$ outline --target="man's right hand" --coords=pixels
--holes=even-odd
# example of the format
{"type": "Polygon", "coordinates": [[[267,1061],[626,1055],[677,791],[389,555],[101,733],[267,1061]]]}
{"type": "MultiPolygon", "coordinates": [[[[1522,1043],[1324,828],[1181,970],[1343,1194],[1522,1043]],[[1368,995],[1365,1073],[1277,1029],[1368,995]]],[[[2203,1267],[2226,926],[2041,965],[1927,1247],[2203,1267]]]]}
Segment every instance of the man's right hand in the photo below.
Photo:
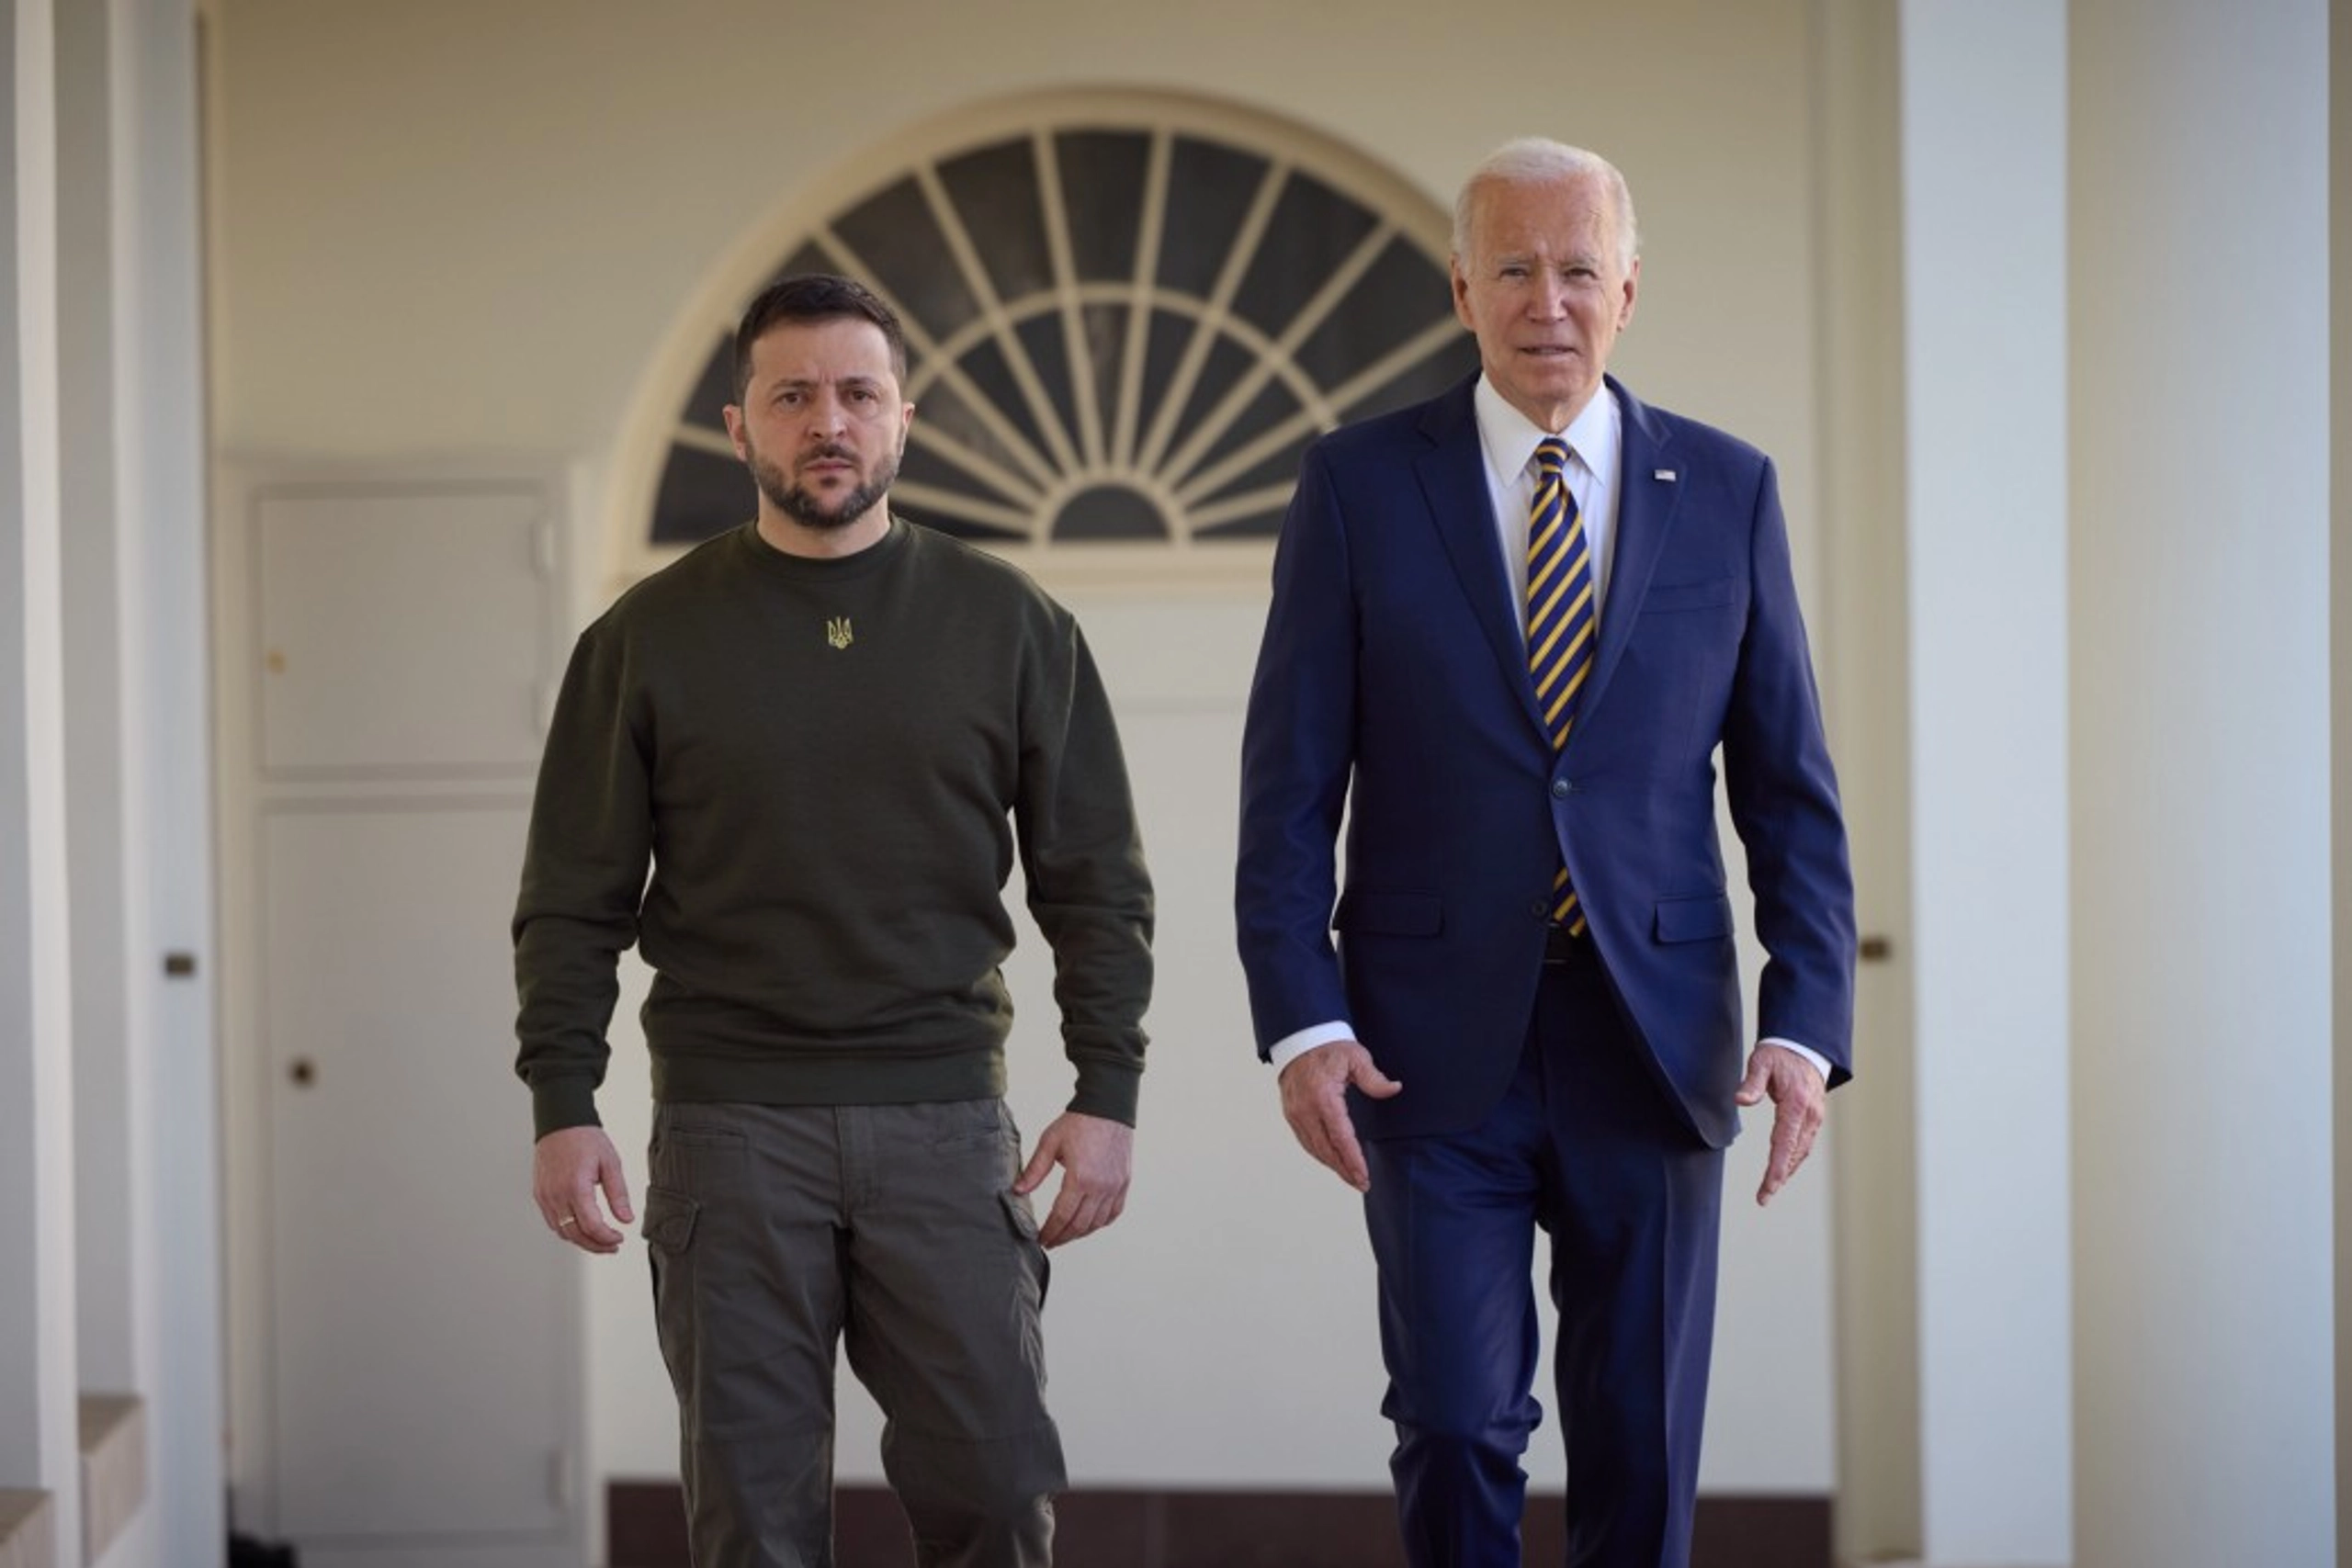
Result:
{"type": "Polygon", "coordinates": [[[626,1237],[615,1224],[633,1223],[634,1217],[621,1160],[612,1142],[601,1127],[589,1125],[557,1130],[539,1139],[534,1149],[534,1196],[547,1226],[560,1239],[592,1254],[609,1255],[617,1252],[626,1237]],[[595,1196],[600,1188],[610,1207],[610,1221],[595,1196]]]}
{"type": "Polygon", "coordinates": [[[1284,1065],[1279,1078],[1284,1115],[1301,1145],[1358,1192],[1369,1190],[1369,1171],[1346,1107],[1345,1093],[1351,1085],[1374,1099],[1388,1099],[1404,1087],[1383,1074],[1361,1043],[1349,1039],[1314,1046],[1284,1065]]]}

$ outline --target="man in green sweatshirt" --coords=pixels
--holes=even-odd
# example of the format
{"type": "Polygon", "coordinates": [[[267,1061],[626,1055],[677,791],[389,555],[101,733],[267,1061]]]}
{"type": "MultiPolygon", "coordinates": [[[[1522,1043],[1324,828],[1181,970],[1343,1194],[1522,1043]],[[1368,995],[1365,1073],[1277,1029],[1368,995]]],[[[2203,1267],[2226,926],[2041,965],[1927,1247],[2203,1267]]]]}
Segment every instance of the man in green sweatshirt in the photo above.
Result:
{"type": "Polygon", "coordinates": [[[1072,616],[1005,563],[889,514],[887,500],[915,410],[901,397],[905,344],[890,309],[855,282],[822,276],[784,279],[754,299],[738,329],[730,438],[757,482],[757,515],[629,590],[578,639],[543,758],[515,919],[519,1063],[535,1111],[534,1197],[551,1233],[589,1253],[616,1253],[634,1215],[619,1156],[596,1119],[619,952],[636,942],[655,976],[643,1012],[656,1106],[645,1214],[662,1350],[680,1402],[684,1482],[699,1568],[830,1566],[832,1392],[837,1344],[886,1415],[882,1461],[910,1516],[923,1568],[1035,1568],[1051,1561],[1052,1495],[1066,1481],[1057,1433],[1044,1405],[1039,1321],[1049,1249],[1112,1224],[1125,1202],[1150,977],[1151,894],[1108,699],[1072,616]],[[1010,1004],[999,968],[1014,938],[1001,894],[1017,854],[1032,913],[1054,952],[1063,1035],[1077,1090],[1024,1161],[1002,1094],[1010,1004]],[[1059,1166],[1063,1177],[1042,1223],[1029,1199],[1059,1166]]]}

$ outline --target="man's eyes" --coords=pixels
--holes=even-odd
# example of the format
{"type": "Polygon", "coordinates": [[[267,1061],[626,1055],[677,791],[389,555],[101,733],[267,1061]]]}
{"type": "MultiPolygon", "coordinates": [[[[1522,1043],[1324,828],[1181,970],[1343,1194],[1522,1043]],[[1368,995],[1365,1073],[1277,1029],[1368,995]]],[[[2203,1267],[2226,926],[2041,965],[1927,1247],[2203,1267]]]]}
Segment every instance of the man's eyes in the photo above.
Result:
{"type": "MultiPolygon", "coordinates": [[[[813,395],[806,389],[780,389],[773,394],[772,403],[778,408],[797,409],[808,402],[813,395]]],[[[845,400],[864,406],[876,406],[882,401],[878,389],[859,386],[843,389],[842,395],[845,400]]]]}
{"type": "MultiPolygon", "coordinates": [[[[1534,268],[1519,265],[1507,265],[1497,269],[1498,280],[1514,283],[1528,281],[1533,275],[1534,268]]],[[[1585,284],[1595,281],[1599,276],[1598,269],[1592,266],[1580,265],[1562,270],[1561,275],[1564,280],[1571,283],[1585,284]]]]}

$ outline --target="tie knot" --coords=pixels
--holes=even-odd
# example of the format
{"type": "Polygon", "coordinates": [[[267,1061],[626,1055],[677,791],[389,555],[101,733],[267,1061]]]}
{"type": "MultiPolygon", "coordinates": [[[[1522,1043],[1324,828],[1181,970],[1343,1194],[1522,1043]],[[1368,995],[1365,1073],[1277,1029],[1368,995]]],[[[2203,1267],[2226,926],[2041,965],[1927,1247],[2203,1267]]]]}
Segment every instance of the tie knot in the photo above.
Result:
{"type": "Polygon", "coordinates": [[[1562,437],[1549,436],[1540,441],[1534,456],[1539,475],[1547,478],[1556,478],[1564,475],[1569,456],[1569,447],[1562,437]]]}

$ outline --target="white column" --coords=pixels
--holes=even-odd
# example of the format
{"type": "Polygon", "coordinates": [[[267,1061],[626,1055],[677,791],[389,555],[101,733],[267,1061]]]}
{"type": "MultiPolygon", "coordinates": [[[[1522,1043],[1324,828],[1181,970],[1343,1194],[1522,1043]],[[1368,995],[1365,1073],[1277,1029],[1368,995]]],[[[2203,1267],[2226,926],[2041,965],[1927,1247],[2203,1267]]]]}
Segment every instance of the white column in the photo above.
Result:
{"type": "MultiPolygon", "coordinates": [[[[2331,510],[2332,756],[2335,780],[2352,780],[2352,158],[2332,150],[2352,148],[2352,0],[2333,0],[2330,8],[2330,183],[2331,510]]],[[[2335,1059],[2343,1062],[2352,1041],[2352,791],[2332,787],[2334,840],[2333,972],[2337,977],[2334,1008],[2335,1059]]],[[[2335,1329],[2339,1358],[2352,1340],[2352,1070],[2336,1069],[2334,1099],[2335,1294],[2335,1329]]],[[[2352,1541],[2352,1477],[2346,1474],[2346,1457],[2352,1457],[2352,1380],[2335,1379],[2336,1496],[2335,1527],[2338,1545],[2352,1541]]]]}
{"type": "Polygon", "coordinates": [[[1826,469],[1831,475],[1837,724],[1865,936],[1887,938],[1890,953],[1860,968],[1857,1083],[1839,1095],[1839,1561],[1989,1565],[2064,1563],[2070,1552],[2066,871],[2065,14],[2064,0],[2008,0],[1975,6],[1830,0],[1822,7],[1826,469]]]}
{"type": "Polygon", "coordinates": [[[57,1540],[70,1551],[81,1541],[75,1371],[72,1061],[61,663],[54,59],[51,0],[15,0],[0,37],[12,93],[5,119],[6,197],[0,201],[0,270],[6,273],[12,304],[0,321],[0,1485],[50,1491],[57,1540]]]}
{"type": "Polygon", "coordinates": [[[134,1311],[150,1398],[151,1505],[166,1568],[215,1568],[225,1536],[219,1055],[216,1026],[209,567],[197,34],[193,0],[107,0],[111,7],[115,490],[123,522],[117,588],[120,597],[125,857],[133,873],[123,916],[130,954],[125,999],[131,1072],[124,1115],[142,1155],[131,1205],[141,1269],[134,1311]]]}
{"type": "MultiPolygon", "coordinates": [[[[2073,568],[2075,1359],[2077,1568],[2204,1568],[2212,1563],[2320,1564],[2335,1562],[2330,1029],[2328,112],[2327,0],[2076,0],[2071,44],[2073,568]]],[[[2004,213],[1985,213],[1985,243],[2004,243],[2004,213]]]]}
{"type": "Polygon", "coordinates": [[[67,848],[73,880],[70,939],[73,976],[78,1380],[84,1393],[132,1393],[141,1391],[132,1314],[138,1258],[132,1200],[133,1170],[145,1156],[124,1115],[134,1076],[128,1047],[125,901],[129,882],[124,840],[119,518],[112,476],[114,463],[109,130],[108,17],[106,6],[76,5],[57,14],[60,430],[65,775],[70,800],[67,848]]]}
{"type": "Polygon", "coordinates": [[[1920,1551],[1929,1563],[2061,1564],[2070,1554],[2067,969],[2066,96],[2064,0],[1991,0],[1965,6],[1914,0],[1902,6],[1902,161],[1917,1201],[1920,1551]]]}

